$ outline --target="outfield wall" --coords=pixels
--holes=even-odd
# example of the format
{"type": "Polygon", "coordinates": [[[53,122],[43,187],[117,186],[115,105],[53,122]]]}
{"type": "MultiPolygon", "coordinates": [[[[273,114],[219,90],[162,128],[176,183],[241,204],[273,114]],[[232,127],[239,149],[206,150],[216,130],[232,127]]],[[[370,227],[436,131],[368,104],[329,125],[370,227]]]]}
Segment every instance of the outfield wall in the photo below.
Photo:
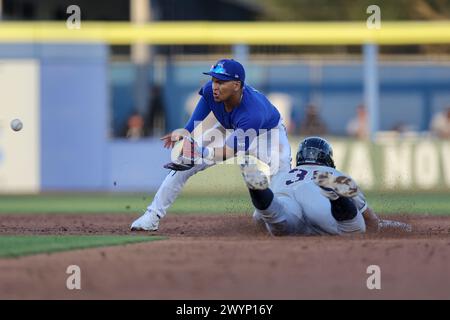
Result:
{"type": "Polygon", "coordinates": [[[40,162],[41,146],[40,141],[41,125],[40,127],[39,82],[40,66],[36,60],[23,61],[19,60],[0,60],[0,90],[1,94],[0,113],[0,192],[35,192],[40,190],[41,175],[40,162]],[[16,118],[20,119],[24,125],[23,129],[19,132],[12,131],[10,127],[10,121],[16,118]]]}
{"type": "Polygon", "coordinates": [[[363,188],[370,190],[410,190],[450,189],[450,142],[426,138],[385,138],[379,140],[374,144],[365,142],[342,140],[332,141],[334,149],[336,164],[338,168],[354,177],[363,188]]]}
{"type": "Polygon", "coordinates": [[[0,160],[0,170],[1,192],[35,192],[45,190],[102,190],[106,184],[106,163],[109,114],[108,69],[108,51],[105,45],[60,45],[0,44],[0,65],[3,70],[11,70],[0,75],[2,131],[6,134],[0,138],[0,154],[4,154],[0,160]],[[23,119],[24,129],[19,132],[13,132],[9,127],[9,121],[13,118],[23,119]]]}

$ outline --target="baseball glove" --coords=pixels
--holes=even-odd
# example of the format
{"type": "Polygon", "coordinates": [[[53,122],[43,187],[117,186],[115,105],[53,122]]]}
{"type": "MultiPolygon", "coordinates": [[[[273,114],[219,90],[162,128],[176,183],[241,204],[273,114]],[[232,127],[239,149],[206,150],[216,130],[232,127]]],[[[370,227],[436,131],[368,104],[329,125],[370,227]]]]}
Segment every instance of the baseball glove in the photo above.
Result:
{"type": "Polygon", "coordinates": [[[201,154],[202,150],[195,141],[195,140],[190,137],[184,136],[180,141],[176,142],[173,148],[172,152],[171,157],[173,161],[164,165],[164,168],[176,171],[183,171],[191,169],[197,162],[198,164],[198,159],[201,158],[201,154]]]}

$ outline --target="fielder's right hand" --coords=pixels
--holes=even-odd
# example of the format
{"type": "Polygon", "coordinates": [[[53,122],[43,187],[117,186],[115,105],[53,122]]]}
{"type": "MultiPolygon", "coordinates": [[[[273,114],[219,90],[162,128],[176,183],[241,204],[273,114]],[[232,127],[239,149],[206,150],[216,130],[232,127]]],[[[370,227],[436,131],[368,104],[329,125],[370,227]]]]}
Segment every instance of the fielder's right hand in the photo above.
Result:
{"type": "Polygon", "coordinates": [[[167,134],[160,138],[164,143],[164,148],[173,148],[175,143],[181,140],[183,137],[181,134],[174,132],[167,134]]]}

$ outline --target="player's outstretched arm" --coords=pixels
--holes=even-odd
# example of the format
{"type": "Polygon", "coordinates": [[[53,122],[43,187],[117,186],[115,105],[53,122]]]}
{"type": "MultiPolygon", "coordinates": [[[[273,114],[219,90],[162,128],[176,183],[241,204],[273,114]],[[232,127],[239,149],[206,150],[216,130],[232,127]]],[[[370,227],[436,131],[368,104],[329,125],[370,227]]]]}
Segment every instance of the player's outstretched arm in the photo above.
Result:
{"type": "Polygon", "coordinates": [[[402,222],[384,219],[380,219],[371,208],[368,207],[363,213],[363,215],[366,225],[366,231],[371,233],[376,232],[390,231],[399,232],[412,232],[412,227],[410,224],[402,222]]]}
{"type": "Polygon", "coordinates": [[[379,227],[380,219],[370,207],[366,207],[368,208],[362,213],[366,226],[366,232],[373,233],[377,232],[379,231],[379,227]]]}

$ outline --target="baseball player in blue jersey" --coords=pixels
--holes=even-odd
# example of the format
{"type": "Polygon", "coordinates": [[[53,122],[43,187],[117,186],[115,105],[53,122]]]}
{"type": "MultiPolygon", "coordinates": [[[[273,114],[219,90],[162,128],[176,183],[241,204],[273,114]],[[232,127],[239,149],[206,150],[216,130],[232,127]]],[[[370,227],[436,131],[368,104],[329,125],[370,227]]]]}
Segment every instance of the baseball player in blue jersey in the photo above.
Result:
{"type": "Polygon", "coordinates": [[[370,231],[393,230],[411,232],[411,226],[405,223],[395,221],[379,219],[375,213],[369,208],[364,196],[353,179],[336,170],[334,165],[332,148],[327,141],[319,137],[309,137],[301,142],[296,156],[297,166],[283,175],[269,187],[269,178],[266,173],[265,164],[259,161],[248,162],[241,164],[241,171],[250,193],[251,199],[256,209],[255,219],[272,234],[277,236],[288,235],[339,235],[349,233],[360,233],[370,231]]]}
{"type": "Polygon", "coordinates": [[[158,229],[160,220],[166,215],[166,211],[175,200],[189,177],[217,163],[233,157],[241,152],[248,153],[260,153],[260,146],[270,150],[261,157],[266,164],[270,165],[271,169],[269,174],[272,180],[276,181],[281,174],[290,170],[291,154],[286,131],[279,112],[264,95],[245,83],[245,70],[239,62],[231,59],[224,59],[219,61],[205,74],[211,76],[211,80],[199,90],[200,99],[190,119],[183,130],[169,134],[161,138],[164,142],[164,147],[171,148],[181,146],[180,156],[169,163],[165,167],[171,170],[161,185],[152,202],[142,216],[132,223],[131,230],[139,230],[154,231],[158,229]],[[190,136],[212,112],[216,122],[211,128],[202,128],[200,137],[190,136]],[[217,129],[224,133],[223,138],[215,136],[213,145],[212,140],[204,137],[207,129],[217,129]],[[223,141],[217,147],[217,140],[223,141]],[[258,143],[263,140],[269,144],[258,143]]]}

